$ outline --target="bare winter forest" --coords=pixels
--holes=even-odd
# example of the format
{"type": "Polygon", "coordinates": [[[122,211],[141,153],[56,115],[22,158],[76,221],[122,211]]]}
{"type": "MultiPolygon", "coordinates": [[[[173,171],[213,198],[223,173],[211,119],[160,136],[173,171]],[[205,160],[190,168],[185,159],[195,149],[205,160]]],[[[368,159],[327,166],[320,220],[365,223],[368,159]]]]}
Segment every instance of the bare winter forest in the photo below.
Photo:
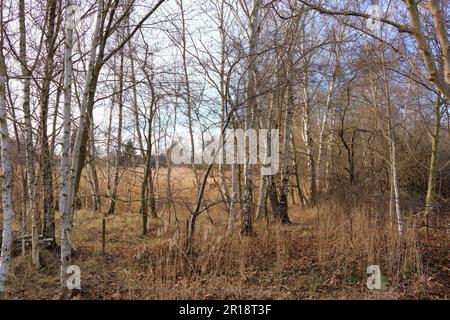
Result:
{"type": "Polygon", "coordinates": [[[1,219],[0,299],[449,299],[450,295],[450,7],[449,0],[150,0],[1,0],[0,60],[1,219]]]}

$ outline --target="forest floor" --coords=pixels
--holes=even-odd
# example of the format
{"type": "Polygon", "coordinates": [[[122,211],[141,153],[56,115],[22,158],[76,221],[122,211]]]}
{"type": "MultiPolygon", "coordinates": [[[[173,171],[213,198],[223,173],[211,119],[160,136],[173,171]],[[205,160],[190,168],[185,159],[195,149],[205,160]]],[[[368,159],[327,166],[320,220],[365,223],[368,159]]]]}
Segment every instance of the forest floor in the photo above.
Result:
{"type": "MultiPolygon", "coordinates": [[[[77,212],[75,231],[77,253],[73,262],[81,267],[81,290],[73,299],[450,299],[450,261],[447,232],[433,232],[427,241],[422,233],[417,233],[413,244],[414,250],[407,250],[386,259],[372,252],[371,257],[358,247],[360,240],[354,235],[354,240],[340,244],[338,227],[333,227],[335,238],[317,225],[320,215],[313,210],[295,206],[290,209],[292,225],[269,225],[265,220],[255,223],[256,234],[249,238],[241,238],[237,231],[232,237],[225,237],[226,219],[221,220],[218,211],[212,211],[209,219],[199,218],[193,254],[186,254],[183,249],[185,223],[166,225],[161,218],[150,219],[150,233],[143,237],[141,233],[141,218],[135,214],[118,214],[107,220],[106,254],[101,251],[101,216],[84,211],[77,212]],[[368,275],[365,269],[368,264],[379,264],[383,275],[383,288],[379,290],[369,290],[366,285],[368,275]]],[[[41,254],[42,270],[36,271],[31,265],[30,255],[14,257],[12,265],[7,297],[13,299],[59,299],[59,273],[58,254],[43,250],[41,254]]],[[[387,247],[381,255],[391,255],[387,247]]],[[[186,217],[178,217],[180,221],[185,221],[186,217]]],[[[341,232],[344,237],[349,232],[341,232]]]]}

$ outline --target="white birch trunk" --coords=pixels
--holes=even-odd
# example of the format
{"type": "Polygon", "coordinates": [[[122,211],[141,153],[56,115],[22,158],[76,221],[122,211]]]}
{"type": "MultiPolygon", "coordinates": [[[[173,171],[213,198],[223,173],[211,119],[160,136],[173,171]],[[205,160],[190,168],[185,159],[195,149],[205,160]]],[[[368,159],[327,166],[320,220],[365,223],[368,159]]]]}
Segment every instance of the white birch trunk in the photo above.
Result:
{"type": "Polygon", "coordinates": [[[11,200],[12,186],[12,174],[10,154],[11,154],[7,119],[6,96],[6,83],[7,79],[6,74],[6,67],[3,52],[3,27],[0,28],[1,47],[0,50],[0,131],[1,153],[3,178],[2,197],[3,220],[2,243],[0,258],[0,296],[4,295],[11,257],[12,240],[12,228],[13,212],[11,200]]]}
{"type": "MultiPolygon", "coordinates": [[[[28,214],[32,217],[32,250],[33,264],[38,267],[39,265],[38,240],[36,205],[35,193],[36,185],[33,144],[32,135],[32,127],[30,107],[30,79],[31,75],[27,65],[26,42],[25,15],[25,7],[24,0],[19,0],[19,7],[20,51],[20,58],[22,66],[22,76],[24,77],[23,98],[23,107],[25,126],[26,152],[27,178],[27,192],[28,200],[26,205],[27,209],[25,216],[28,214]]],[[[25,235],[26,223],[26,218],[25,217],[23,227],[23,236],[25,235]]]]}
{"type": "MultiPolygon", "coordinates": [[[[302,135],[306,148],[306,153],[308,170],[309,198],[309,202],[311,205],[315,203],[316,199],[316,182],[315,173],[316,175],[314,156],[312,135],[311,134],[311,123],[310,111],[309,98],[306,86],[305,85],[303,95],[304,95],[304,103],[302,119],[303,119],[303,135],[302,135]]],[[[307,84],[308,79],[305,75],[305,84],[307,84]]]]}
{"type": "MultiPolygon", "coordinates": [[[[266,198],[267,189],[268,181],[267,176],[262,176],[261,174],[260,179],[260,181],[258,197],[256,211],[255,218],[258,219],[261,217],[261,211],[263,210],[264,206],[264,202],[266,198]]],[[[266,127],[265,128],[269,129],[271,125],[272,121],[273,108],[274,108],[275,101],[275,97],[272,93],[272,95],[270,103],[269,112],[265,126],[262,122],[262,118],[260,121],[262,128],[266,127]]],[[[265,153],[263,161],[263,164],[267,162],[268,153],[265,153]]]]}
{"type": "Polygon", "coordinates": [[[320,128],[318,147],[318,153],[316,171],[316,184],[320,191],[323,183],[322,176],[322,167],[324,143],[324,138],[325,128],[327,127],[331,111],[331,99],[333,95],[335,83],[337,75],[339,58],[339,50],[337,47],[336,51],[336,55],[333,70],[332,78],[329,85],[326,100],[325,109],[325,113],[321,123],[320,128]]]}
{"type": "Polygon", "coordinates": [[[232,181],[231,195],[230,204],[230,212],[227,231],[229,234],[233,232],[234,228],[234,224],[236,220],[237,211],[238,191],[238,176],[237,171],[236,154],[235,156],[232,165],[231,169],[232,181]]]}
{"type": "Polygon", "coordinates": [[[195,179],[195,184],[198,191],[200,187],[200,176],[196,167],[194,135],[193,120],[193,116],[192,112],[194,104],[193,103],[188,67],[187,54],[188,56],[187,47],[187,33],[184,8],[183,3],[184,0],[179,0],[178,4],[180,9],[181,15],[181,47],[182,63],[184,79],[186,88],[186,97],[188,124],[190,143],[191,150],[190,151],[191,155],[190,160],[195,179]]]}
{"type": "Polygon", "coordinates": [[[293,78],[293,74],[292,56],[290,51],[289,53],[289,59],[287,81],[288,81],[287,86],[286,112],[285,119],[285,127],[283,141],[283,163],[281,173],[281,182],[280,207],[279,216],[276,217],[283,223],[289,223],[288,210],[289,177],[290,143],[291,136],[292,116],[292,111],[294,100],[293,83],[292,85],[293,78]]]}
{"type": "Polygon", "coordinates": [[[395,136],[394,127],[392,123],[393,119],[393,105],[390,96],[388,78],[384,52],[384,48],[382,48],[382,56],[381,54],[383,68],[384,86],[386,96],[387,100],[387,109],[388,113],[387,117],[388,123],[388,142],[390,149],[390,161],[392,173],[392,180],[394,195],[395,210],[396,214],[397,226],[400,237],[403,235],[403,225],[401,208],[400,203],[399,187],[398,176],[396,142],[395,136]]]}
{"type": "MultiPolygon", "coordinates": [[[[73,29],[69,24],[66,29],[64,64],[64,98],[63,121],[63,138],[61,164],[61,188],[59,198],[60,203],[59,205],[61,216],[61,268],[60,273],[61,287],[63,294],[66,292],[67,268],[70,264],[71,258],[71,205],[69,197],[69,185],[71,172],[69,171],[70,159],[70,143],[71,121],[71,89],[73,68],[72,61],[73,35],[73,29]]],[[[66,23],[70,19],[74,12],[66,12],[66,23]]],[[[73,0],[67,0],[68,7],[73,6],[73,0]]]]}

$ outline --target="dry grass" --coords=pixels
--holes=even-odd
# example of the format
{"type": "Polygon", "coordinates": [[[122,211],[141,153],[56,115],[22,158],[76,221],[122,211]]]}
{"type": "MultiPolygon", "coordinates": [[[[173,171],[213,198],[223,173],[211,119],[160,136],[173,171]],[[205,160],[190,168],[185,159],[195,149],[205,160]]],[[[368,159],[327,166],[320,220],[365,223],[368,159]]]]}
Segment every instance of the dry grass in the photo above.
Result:
{"type": "MultiPolygon", "coordinates": [[[[400,239],[396,231],[386,222],[384,209],[374,210],[373,206],[363,205],[344,208],[333,202],[322,203],[318,208],[302,209],[296,205],[290,206],[291,225],[278,225],[263,219],[255,223],[256,236],[243,239],[238,232],[230,236],[225,236],[227,213],[220,205],[210,209],[211,220],[201,216],[198,222],[193,252],[188,254],[183,250],[186,237],[186,223],[188,212],[180,200],[174,206],[179,223],[168,222],[170,207],[162,201],[158,202],[159,218],[150,221],[150,235],[141,236],[141,217],[137,214],[138,204],[134,202],[120,204],[117,214],[107,220],[107,252],[103,255],[101,251],[101,213],[93,213],[87,209],[76,212],[76,224],[74,231],[78,252],[74,262],[82,268],[82,289],[80,295],[81,299],[312,299],[333,298],[338,299],[361,298],[371,299],[386,298],[448,298],[448,289],[439,285],[443,280],[430,278],[430,270],[422,261],[423,248],[415,229],[413,219],[409,219],[404,238],[400,239]],[[383,277],[383,290],[369,290],[366,286],[366,267],[372,264],[380,265],[383,277]]],[[[58,298],[58,258],[46,251],[43,257],[46,267],[39,271],[32,269],[29,256],[14,258],[8,296],[14,298],[58,298]]],[[[173,189],[177,199],[192,203],[191,175],[182,168],[174,175],[173,189]]],[[[219,195],[212,179],[208,191],[208,198],[212,200],[219,195]]],[[[158,183],[162,195],[166,185],[163,173],[158,183]]],[[[121,196],[125,197],[126,187],[121,186],[121,196]]],[[[137,189],[132,191],[132,196],[138,194],[137,189]]]]}

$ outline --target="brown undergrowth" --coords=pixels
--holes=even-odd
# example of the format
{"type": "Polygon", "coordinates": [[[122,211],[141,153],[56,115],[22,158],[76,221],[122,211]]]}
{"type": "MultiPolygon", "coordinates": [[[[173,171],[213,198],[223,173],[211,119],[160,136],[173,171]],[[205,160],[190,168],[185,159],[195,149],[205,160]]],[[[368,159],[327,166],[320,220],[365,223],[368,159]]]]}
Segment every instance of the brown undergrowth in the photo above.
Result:
{"type": "MultiPolygon", "coordinates": [[[[77,212],[75,232],[77,246],[77,255],[74,262],[81,267],[81,293],[76,297],[83,299],[319,299],[326,298],[341,299],[362,298],[366,299],[439,298],[448,298],[449,294],[445,276],[448,269],[448,254],[444,253],[447,242],[444,234],[435,234],[434,239],[424,242],[423,237],[414,226],[413,218],[408,220],[403,237],[399,237],[394,225],[381,218],[386,213],[363,206],[344,209],[333,203],[329,203],[305,210],[297,206],[290,207],[292,225],[282,225],[271,223],[264,219],[255,223],[256,235],[245,239],[237,232],[230,236],[225,233],[227,217],[222,208],[217,207],[210,211],[211,219],[199,218],[193,252],[188,254],[184,251],[186,211],[178,213],[180,224],[168,224],[164,218],[151,220],[150,235],[140,236],[140,217],[135,214],[120,213],[107,221],[107,245],[106,254],[101,254],[101,217],[83,210],[77,212]],[[379,265],[382,273],[382,290],[369,290],[366,286],[367,277],[366,268],[370,265],[379,265]],[[437,248],[442,251],[434,257],[431,253],[437,248]],[[437,258],[442,259],[434,266],[437,258]]],[[[15,258],[12,267],[8,296],[12,298],[38,298],[57,299],[59,291],[57,255],[47,252],[43,252],[44,269],[37,271],[32,268],[28,256],[15,258]]]]}

